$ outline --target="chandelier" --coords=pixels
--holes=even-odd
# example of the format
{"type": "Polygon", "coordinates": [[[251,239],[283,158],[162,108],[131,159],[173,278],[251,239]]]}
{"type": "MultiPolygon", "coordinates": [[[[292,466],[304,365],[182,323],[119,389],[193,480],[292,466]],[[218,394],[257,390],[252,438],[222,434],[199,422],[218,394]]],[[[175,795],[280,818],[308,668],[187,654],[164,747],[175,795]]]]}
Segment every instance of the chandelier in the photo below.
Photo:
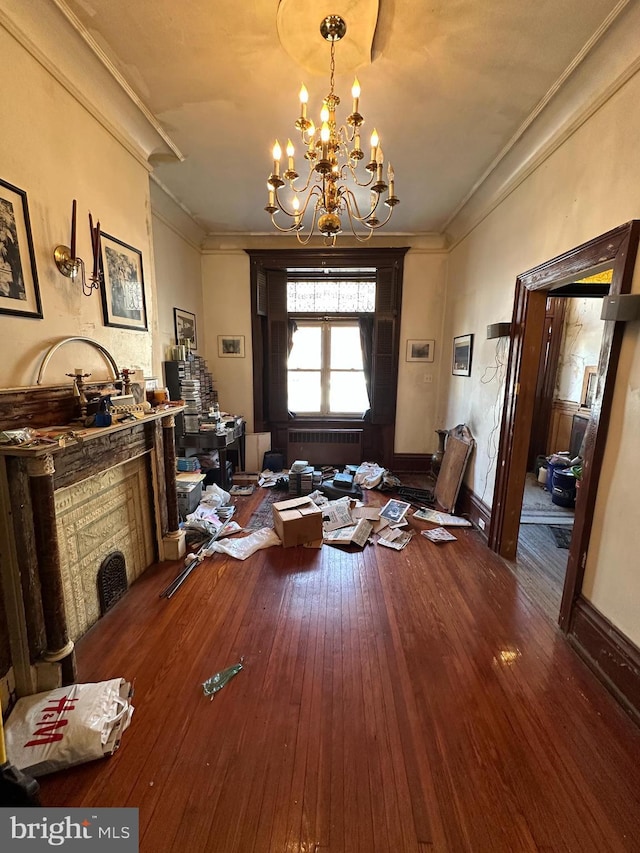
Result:
{"type": "Polygon", "coordinates": [[[286,147],[287,167],[281,175],[282,150],[277,139],[273,148],[273,170],[268,179],[268,203],[265,208],[277,230],[286,233],[294,232],[299,242],[305,245],[317,231],[324,236],[326,245],[334,245],[346,217],[352,233],[361,242],[370,239],[374,232],[388,222],[399,200],[394,193],[394,170],[389,162],[387,169],[388,185],[383,178],[384,157],[377,132],[373,130],[370,140],[370,160],[363,170],[358,168],[365,155],[361,147],[361,128],[365,120],[359,112],[360,86],[356,77],[352,90],[352,111],[346,120],[348,127],[336,125],[336,111],[341,99],[334,93],[335,45],[346,34],[346,23],[340,16],[330,15],[321,22],[320,31],[324,39],[330,42],[330,92],[323,100],[319,132],[307,115],[308,92],[303,84],[299,94],[300,114],[295,122],[304,150],[306,180],[303,186],[298,184],[303,180],[295,169],[295,150],[290,138],[286,147]],[[370,188],[368,208],[361,211],[353,188],[370,188]],[[275,220],[278,212],[289,218],[283,227],[275,220]],[[291,200],[283,200],[282,195],[286,186],[290,189],[291,200]],[[382,196],[388,191],[384,204],[389,211],[383,211],[382,196]],[[311,224],[305,234],[305,219],[311,224]]]}

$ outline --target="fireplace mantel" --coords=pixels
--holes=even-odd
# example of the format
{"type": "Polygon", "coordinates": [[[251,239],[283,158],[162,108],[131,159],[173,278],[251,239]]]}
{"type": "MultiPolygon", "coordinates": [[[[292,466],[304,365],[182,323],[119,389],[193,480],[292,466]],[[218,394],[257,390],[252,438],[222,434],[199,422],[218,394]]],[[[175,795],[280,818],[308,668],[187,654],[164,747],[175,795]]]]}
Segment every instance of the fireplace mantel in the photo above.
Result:
{"type": "Polygon", "coordinates": [[[58,524],[56,494],[136,459],[149,460],[143,464],[148,473],[149,503],[154,525],[157,560],[177,559],[185,554],[184,534],[179,528],[175,474],[174,415],[185,407],[175,406],[151,411],[142,417],[100,428],[50,427],[39,427],[39,434],[58,438],[28,446],[0,445],[0,541],[0,564],[10,642],[10,655],[18,695],[25,695],[75,680],[75,657],[65,607],[58,524]]]}

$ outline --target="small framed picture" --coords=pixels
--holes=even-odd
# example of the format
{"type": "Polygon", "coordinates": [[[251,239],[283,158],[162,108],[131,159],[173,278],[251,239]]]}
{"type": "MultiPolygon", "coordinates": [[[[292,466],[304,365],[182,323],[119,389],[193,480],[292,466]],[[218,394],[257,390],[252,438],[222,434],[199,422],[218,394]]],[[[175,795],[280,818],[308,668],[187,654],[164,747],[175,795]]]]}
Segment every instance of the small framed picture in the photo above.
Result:
{"type": "Polygon", "coordinates": [[[103,232],[100,236],[100,257],[104,286],[101,291],[104,321],[106,326],[138,330],[147,330],[147,320],[141,251],[103,232]]]}
{"type": "Polygon", "coordinates": [[[434,340],[419,340],[407,339],[406,362],[434,362],[434,340]]]}
{"type": "Polygon", "coordinates": [[[226,357],[245,358],[245,337],[242,335],[218,335],[218,357],[226,357]]]}
{"type": "Polygon", "coordinates": [[[0,179],[0,313],[42,319],[43,315],[41,305],[27,201],[26,192],[0,179]]]}
{"type": "Polygon", "coordinates": [[[391,525],[401,523],[411,505],[410,503],[391,498],[380,511],[380,517],[387,519],[391,525]]]}
{"type": "Polygon", "coordinates": [[[465,335],[454,337],[453,342],[452,374],[459,376],[471,376],[472,351],[473,345],[473,334],[465,335]]]}
{"type": "Polygon", "coordinates": [[[176,343],[179,346],[184,340],[189,341],[191,350],[197,350],[196,314],[174,307],[174,320],[176,343]]]}

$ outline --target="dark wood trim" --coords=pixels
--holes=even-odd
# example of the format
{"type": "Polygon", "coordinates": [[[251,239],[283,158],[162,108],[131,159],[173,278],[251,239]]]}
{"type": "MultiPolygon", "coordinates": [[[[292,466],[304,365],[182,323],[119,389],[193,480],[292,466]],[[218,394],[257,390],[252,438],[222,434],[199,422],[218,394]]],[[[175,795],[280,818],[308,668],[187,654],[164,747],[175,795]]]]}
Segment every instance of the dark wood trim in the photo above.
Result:
{"type": "MultiPolygon", "coordinates": [[[[512,324],[512,337],[508,363],[496,482],[492,507],[492,520],[488,545],[507,559],[515,558],[538,371],[541,354],[547,295],[556,287],[584,274],[613,267],[610,294],[630,293],[640,231],[640,221],[634,220],[518,276],[516,286],[512,324]]],[[[567,631],[573,605],[581,590],[598,484],[606,442],[606,435],[623,332],[622,323],[606,320],[599,362],[598,386],[586,432],[582,487],[576,508],[575,521],[559,621],[561,628],[567,631]]]]}
{"type": "Polygon", "coordinates": [[[429,473],[431,469],[431,454],[425,454],[393,453],[392,464],[391,470],[395,473],[429,473]]]}
{"type": "Polygon", "coordinates": [[[490,526],[491,520],[491,508],[485,503],[471,490],[467,484],[463,482],[460,489],[456,510],[458,515],[466,516],[478,529],[478,531],[486,540],[490,526]]]}
{"type": "Polygon", "coordinates": [[[640,724],[640,650],[632,643],[584,597],[579,596],[574,605],[568,638],[576,651],[603,684],[615,697],[636,722],[640,724]]]}

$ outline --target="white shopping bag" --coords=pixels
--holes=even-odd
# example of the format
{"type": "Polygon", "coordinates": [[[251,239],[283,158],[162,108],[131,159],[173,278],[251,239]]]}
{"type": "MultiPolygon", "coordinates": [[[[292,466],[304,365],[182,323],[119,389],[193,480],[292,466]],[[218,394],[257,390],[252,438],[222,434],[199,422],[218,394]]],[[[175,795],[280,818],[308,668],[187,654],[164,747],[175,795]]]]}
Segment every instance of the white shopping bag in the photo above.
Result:
{"type": "Polygon", "coordinates": [[[39,776],[112,754],[119,746],[121,734],[129,725],[133,711],[131,704],[131,685],[121,677],[107,681],[73,685],[19,699],[5,726],[6,751],[10,763],[32,776],[39,776]]]}

